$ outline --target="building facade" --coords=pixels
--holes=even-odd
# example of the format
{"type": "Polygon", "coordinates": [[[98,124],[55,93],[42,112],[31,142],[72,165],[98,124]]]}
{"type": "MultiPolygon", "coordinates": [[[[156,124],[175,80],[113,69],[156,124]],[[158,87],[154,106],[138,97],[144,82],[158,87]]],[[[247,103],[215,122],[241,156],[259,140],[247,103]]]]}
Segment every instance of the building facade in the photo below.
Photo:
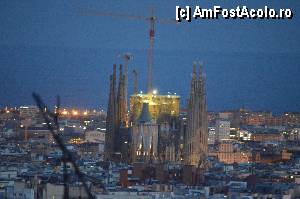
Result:
{"type": "Polygon", "coordinates": [[[216,123],[216,139],[219,141],[226,140],[230,138],[230,121],[222,120],[217,120],[216,123]]]}
{"type": "Polygon", "coordinates": [[[138,120],[136,125],[132,126],[132,144],[131,142],[132,150],[132,162],[141,161],[150,162],[148,161],[153,161],[157,159],[158,150],[158,126],[155,121],[151,118],[151,115],[149,111],[149,106],[146,102],[145,104],[144,102],[142,112],[138,120]]]}
{"type": "Polygon", "coordinates": [[[153,119],[157,120],[160,117],[166,115],[171,116],[178,117],[180,112],[180,96],[176,95],[158,95],[155,93],[151,93],[149,94],[136,94],[131,96],[130,103],[131,120],[134,122],[138,119],[142,111],[143,103],[148,103],[149,105],[149,111],[153,119]]]}

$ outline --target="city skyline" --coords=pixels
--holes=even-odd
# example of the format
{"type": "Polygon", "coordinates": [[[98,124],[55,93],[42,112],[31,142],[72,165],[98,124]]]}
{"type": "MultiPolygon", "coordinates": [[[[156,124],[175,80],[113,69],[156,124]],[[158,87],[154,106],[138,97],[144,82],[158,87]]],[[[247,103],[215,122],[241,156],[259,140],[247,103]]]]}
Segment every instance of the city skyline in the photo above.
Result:
{"type": "Polygon", "coordinates": [[[300,9],[300,3],[291,0],[266,2],[255,0],[247,3],[243,0],[231,1],[175,1],[117,0],[113,1],[95,0],[24,1],[2,0],[0,4],[0,168],[0,198],[20,199],[61,198],[114,198],[118,199],[181,198],[250,198],[300,198],[300,92],[299,64],[300,60],[300,22],[296,15],[300,9]]]}
{"type": "MultiPolygon", "coordinates": [[[[148,16],[150,7],[154,4],[156,16],[164,18],[175,18],[175,3],[148,3],[144,5],[138,2],[127,2],[109,3],[103,6],[94,2],[71,4],[63,2],[53,2],[46,5],[38,3],[25,3],[3,2],[4,6],[1,6],[1,23],[4,27],[1,32],[0,43],[0,70],[3,75],[0,79],[1,85],[1,107],[34,104],[31,95],[32,91],[39,92],[48,102],[53,103],[57,93],[61,96],[63,105],[83,107],[107,107],[109,72],[114,63],[120,64],[124,61],[117,56],[121,53],[130,52],[135,56],[129,65],[129,72],[136,68],[141,76],[139,83],[141,90],[146,91],[146,83],[140,80],[146,78],[147,72],[147,50],[149,46],[148,30],[150,26],[146,22],[122,19],[106,16],[88,16],[81,13],[80,9],[89,9],[148,16]]],[[[268,110],[276,112],[293,111],[300,111],[299,92],[298,65],[300,57],[299,52],[299,31],[296,27],[300,23],[296,16],[291,20],[270,21],[266,20],[236,20],[230,21],[220,20],[183,23],[178,25],[166,24],[157,24],[154,53],[154,84],[161,94],[165,94],[169,91],[182,96],[182,103],[186,105],[189,89],[188,83],[191,75],[192,61],[199,60],[203,61],[207,79],[208,110],[217,111],[242,107],[258,110],[268,110]],[[168,34],[171,30],[175,34],[168,34]]],[[[283,3],[273,2],[268,6],[291,8],[296,14],[300,4],[290,1],[283,3]]],[[[129,94],[133,94],[133,78],[130,72],[129,81],[129,94]]],[[[247,6],[260,7],[264,5],[258,1],[247,3],[247,6]]],[[[229,7],[236,3],[224,2],[222,7],[229,7]]],[[[203,2],[203,6],[210,7],[213,3],[203,2]]],[[[188,2],[179,2],[182,7],[188,2]]]]}

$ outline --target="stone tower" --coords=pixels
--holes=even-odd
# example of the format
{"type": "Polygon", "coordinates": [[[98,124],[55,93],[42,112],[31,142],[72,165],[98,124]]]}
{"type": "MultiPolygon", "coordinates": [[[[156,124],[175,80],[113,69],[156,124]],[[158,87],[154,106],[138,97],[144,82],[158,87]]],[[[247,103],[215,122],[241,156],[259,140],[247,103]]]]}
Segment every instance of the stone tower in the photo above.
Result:
{"type": "Polygon", "coordinates": [[[118,126],[126,126],[126,118],[127,110],[125,94],[125,76],[123,73],[122,65],[120,65],[119,82],[117,98],[117,116],[118,126]]]}
{"type": "Polygon", "coordinates": [[[118,88],[116,88],[117,81],[116,66],[115,64],[113,67],[113,73],[110,77],[110,88],[108,104],[106,123],[106,128],[105,151],[105,160],[112,160],[114,155],[115,154],[121,151],[120,142],[120,127],[123,127],[126,123],[126,114],[127,108],[125,104],[125,77],[122,70],[122,65],[120,65],[120,70],[119,77],[118,88]]]}
{"type": "Polygon", "coordinates": [[[113,69],[113,73],[114,74],[110,75],[110,87],[109,96],[107,113],[106,122],[106,129],[105,148],[105,159],[109,159],[111,158],[114,151],[114,144],[116,128],[116,116],[115,118],[116,112],[116,96],[115,98],[116,92],[116,66],[114,63],[113,69]]]}
{"type": "Polygon", "coordinates": [[[196,70],[196,66],[194,63],[193,69],[193,73],[192,77],[191,86],[190,96],[188,104],[188,110],[187,129],[185,137],[185,164],[192,165],[199,167],[206,167],[207,161],[206,157],[207,157],[208,133],[208,124],[206,103],[205,80],[205,76],[204,78],[201,64],[199,68],[200,70],[198,76],[196,70]]]}

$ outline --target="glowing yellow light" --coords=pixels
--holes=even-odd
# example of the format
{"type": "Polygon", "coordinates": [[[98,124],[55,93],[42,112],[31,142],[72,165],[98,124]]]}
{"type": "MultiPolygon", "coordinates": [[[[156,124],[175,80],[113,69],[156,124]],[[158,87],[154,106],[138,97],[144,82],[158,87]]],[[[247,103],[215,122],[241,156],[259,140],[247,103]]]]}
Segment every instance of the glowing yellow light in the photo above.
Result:
{"type": "Polygon", "coordinates": [[[8,111],[7,109],[6,113],[10,113],[9,109],[8,111]]]}
{"type": "Polygon", "coordinates": [[[78,111],[74,110],[72,111],[74,112],[72,112],[74,116],[78,115],[78,111]]]}
{"type": "Polygon", "coordinates": [[[86,111],[85,110],[84,115],[87,115],[89,113],[86,111]]]}
{"type": "Polygon", "coordinates": [[[67,115],[69,113],[65,110],[63,111],[62,112],[63,115],[67,115]]]}
{"type": "Polygon", "coordinates": [[[153,94],[155,95],[159,92],[157,90],[153,90],[153,94]]]}

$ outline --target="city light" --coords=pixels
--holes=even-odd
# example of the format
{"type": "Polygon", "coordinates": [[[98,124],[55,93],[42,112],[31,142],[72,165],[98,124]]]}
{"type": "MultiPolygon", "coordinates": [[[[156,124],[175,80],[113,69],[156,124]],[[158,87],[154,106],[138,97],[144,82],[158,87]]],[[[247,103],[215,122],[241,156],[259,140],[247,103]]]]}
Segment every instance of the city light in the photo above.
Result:
{"type": "MultiPolygon", "coordinates": [[[[297,18],[289,23],[269,22],[273,17],[259,16],[265,12],[271,15],[272,8],[268,10],[269,1],[252,3],[237,3],[233,9],[230,3],[221,3],[225,9],[213,4],[208,7],[186,3],[184,9],[176,5],[153,1],[146,4],[127,2],[106,4],[102,2],[82,3],[66,6],[61,2],[35,4],[29,1],[17,10],[14,2],[6,1],[3,10],[1,24],[7,44],[1,48],[1,80],[2,88],[0,118],[0,198],[124,198],[300,198],[300,104],[298,98],[299,83],[296,72],[300,61],[298,54],[300,41],[297,18]],[[176,28],[180,14],[182,20],[189,21],[189,17],[196,16],[212,24],[199,27],[186,22],[187,29],[176,28]],[[233,10],[238,13],[236,19],[229,23],[218,19],[218,15],[231,15],[233,10]],[[75,44],[77,49],[70,48],[70,34],[81,40],[75,44]],[[258,17],[249,17],[243,16],[249,5],[250,11],[255,11],[258,17]],[[246,28],[241,24],[242,18],[252,18],[246,28]],[[17,35],[23,46],[15,46],[17,35]],[[87,26],[83,29],[73,25],[83,23],[87,26]],[[53,48],[52,42],[59,44],[59,48],[53,48]],[[64,26],[69,19],[73,26],[64,26]],[[155,4],[148,14],[149,4],[155,4]],[[137,42],[137,46],[129,46],[136,41],[149,41],[137,42]],[[93,46],[86,44],[97,40],[93,46]],[[101,50],[93,49],[101,44],[101,50]],[[114,50],[116,42],[119,48],[114,50]]],[[[298,3],[278,4],[278,13],[274,10],[274,19],[288,10],[300,11],[298,3]]]]}
{"type": "Polygon", "coordinates": [[[72,112],[73,116],[77,116],[79,114],[77,110],[73,110],[72,112]]]}

